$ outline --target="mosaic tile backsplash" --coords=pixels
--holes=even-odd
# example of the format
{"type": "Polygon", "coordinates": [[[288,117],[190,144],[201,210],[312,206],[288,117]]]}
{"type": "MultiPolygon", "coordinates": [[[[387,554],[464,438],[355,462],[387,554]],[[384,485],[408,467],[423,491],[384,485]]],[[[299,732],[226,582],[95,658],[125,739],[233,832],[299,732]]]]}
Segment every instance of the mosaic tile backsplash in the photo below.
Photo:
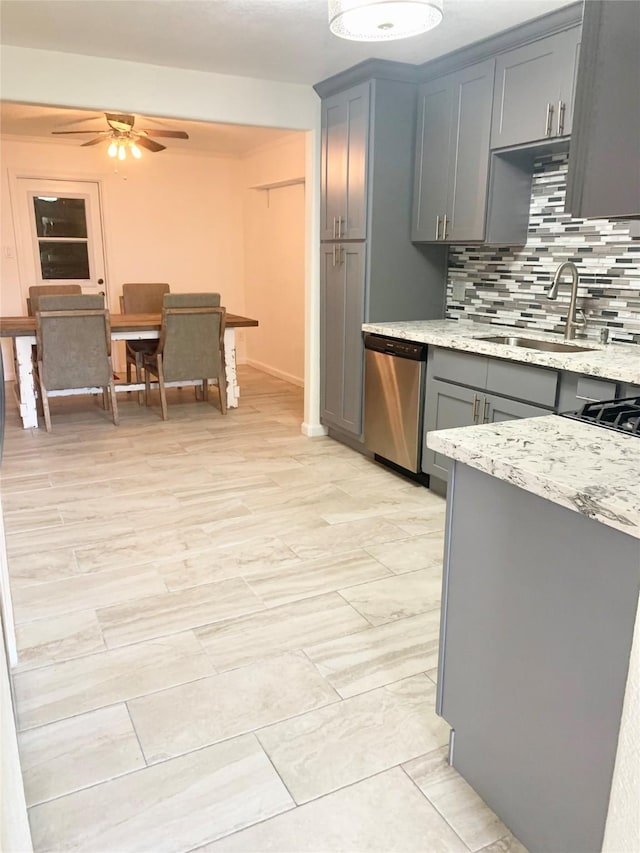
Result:
{"type": "Polygon", "coordinates": [[[578,307],[583,309],[587,318],[587,329],[578,331],[578,336],[597,340],[603,327],[608,327],[611,340],[640,343],[640,240],[632,241],[625,223],[606,220],[573,219],[563,212],[568,164],[567,153],[544,156],[535,162],[527,243],[523,248],[473,247],[450,247],[446,316],[514,327],[563,332],[571,287],[561,284],[557,301],[549,301],[546,296],[557,266],[567,260],[575,262],[579,274],[578,307]],[[464,298],[454,299],[454,292],[458,298],[464,288],[464,298]]]}

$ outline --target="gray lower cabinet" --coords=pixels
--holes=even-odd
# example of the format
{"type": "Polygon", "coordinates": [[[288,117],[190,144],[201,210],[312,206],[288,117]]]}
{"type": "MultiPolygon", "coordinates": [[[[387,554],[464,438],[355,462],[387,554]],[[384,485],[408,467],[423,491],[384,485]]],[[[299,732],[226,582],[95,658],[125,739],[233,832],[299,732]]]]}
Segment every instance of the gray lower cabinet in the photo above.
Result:
{"type": "Polygon", "coordinates": [[[555,410],[558,395],[559,375],[557,371],[459,351],[431,348],[428,353],[425,403],[422,472],[445,482],[451,465],[451,460],[426,447],[426,434],[430,431],[548,415],[555,410]]]}
{"type": "Polygon", "coordinates": [[[326,98],[322,104],[321,169],[321,240],[347,239],[364,239],[366,235],[367,170],[369,126],[370,82],[355,86],[326,98]]]}
{"type": "Polygon", "coordinates": [[[428,382],[425,400],[425,413],[424,418],[425,440],[423,447],[422,471],[446,481],[451,462],[448,458],[426,447],[426,432],[437,430],[468,426],[475,424],[481,395],[476,389],[471,389],[434,379],[428,382]]]}
{"type": "Polygon", "coordinates": [[[638,163],[640,141],[640,3],[627,0],[589,0],[584,6],[583,35],[584,50],[578,66],[575,119],[575,133],[571,143],[565,210],[575,217],[622,217],[640,214],[640,169],[638,163]]]}
{"type": "Polygon", "coordinates": [[[514,146],[559,137],[568,136],[571,132],[581,27],[574,27],[514,49],[497,57],[491,135],[491,149],[514,146]]]}
{"type": "Polygon", "coordinates": [[[487,197],[492,98],[494,79],[495,59],[490,59],[424,84],[418,90],[418,120],[417,124],[415,180],[413,203],[412,240],[422,242],[471,242],[484,240],[487,197]]]}
{"type": "Polygon", "coordinates": [[[639,592],[638,539],[456,461],[449,488],[437,710],[453,729],[452,764],[531,852],[597,853],[602,847],[639,592]]]}
{"type": "Polygon", "coordinates": [[[549,409],[491,394],[485,394],[482,402],[483,412],[483,423],[493,423],[515,419],[543,416],[551,413],[549,409]]]}
{"type": "Polygon", "coordinates": [[[363,343],[361,329],[364,319],[365,247],[363,243],[321,244],[321,410],[323,423],[359,437],[362,433],[363,357],[363,343]]]}

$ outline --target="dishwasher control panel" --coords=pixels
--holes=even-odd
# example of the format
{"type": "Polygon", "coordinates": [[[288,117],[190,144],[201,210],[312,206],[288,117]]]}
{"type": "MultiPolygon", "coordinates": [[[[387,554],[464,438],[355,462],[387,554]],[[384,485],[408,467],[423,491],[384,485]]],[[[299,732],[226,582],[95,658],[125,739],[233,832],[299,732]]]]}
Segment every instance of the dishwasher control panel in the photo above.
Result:
{"type": "Polygon", "coordinates": [[[402,358],[418,361],[422,361],[426,360],[427,345],[422,343],[418,343],[395,338],[390,338],[375,334],[367,333],[364,340],[364,348],[402,358]]]}

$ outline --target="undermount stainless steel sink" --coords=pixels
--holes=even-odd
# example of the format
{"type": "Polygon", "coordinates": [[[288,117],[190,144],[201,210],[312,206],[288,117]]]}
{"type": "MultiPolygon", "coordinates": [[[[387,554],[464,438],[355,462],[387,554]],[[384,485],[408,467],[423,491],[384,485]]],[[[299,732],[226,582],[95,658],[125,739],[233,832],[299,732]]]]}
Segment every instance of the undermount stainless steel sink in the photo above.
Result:
{"type": "Polygon", "coordinates": [[[480,340],[493,343],[547,352],[577,352],[592,351],[593,347],[586,347],[571,343],[539,340],[516,336],[486,336],[473,338],[476,340],[480,340]]]}

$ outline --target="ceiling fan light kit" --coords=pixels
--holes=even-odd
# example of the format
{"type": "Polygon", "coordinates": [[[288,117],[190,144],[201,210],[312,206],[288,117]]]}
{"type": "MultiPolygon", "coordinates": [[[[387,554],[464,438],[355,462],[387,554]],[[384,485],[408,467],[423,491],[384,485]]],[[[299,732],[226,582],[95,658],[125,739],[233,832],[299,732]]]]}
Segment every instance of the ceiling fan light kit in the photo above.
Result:
{"type": "Polygon", "coordinates": [[[95,145],[104,142],[110,142],[107,152],[110,157],[125,160],[128,152],[136,159],[140,159],[142,155],[141,147],[155,153],[163,150],[167,147],[150,138],[154,136],[185,139],[190,139],[185,131],[163,130],[134,130],[135,116],[105,113],[108,129],[103,131],[88,130],[80,131],[51,131],[55,135],[84,134],[95,134],[96,138],[83,143],[82,147],[95,145]]]}
{"type": "Polygon", "coordinates": [[[423,33],[437,26],[443,18],[443,0],[329,0],[329,25],[332,33],[342,38],[358,41],[387,41],[405,38],[423,33]]]}

